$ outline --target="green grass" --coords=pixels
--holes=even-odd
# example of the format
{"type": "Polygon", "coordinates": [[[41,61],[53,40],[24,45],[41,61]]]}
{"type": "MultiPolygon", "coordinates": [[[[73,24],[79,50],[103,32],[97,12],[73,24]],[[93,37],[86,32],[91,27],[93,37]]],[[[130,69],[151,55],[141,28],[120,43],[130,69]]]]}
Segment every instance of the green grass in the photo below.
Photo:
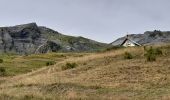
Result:
{"type": "Polygon", "coordinates": [[[66,57],[79,57],[84,55],[76,53],[75,54],[71,53],[48,53],[46,54],[41,54],[25,56],[14,55],[6,54],[2,54],[0,55],[0,59],[4,60],[2,61],[4,62],[0,63],[0,67],[4,69],[2,70],[5,70],[5,72],[3,72],[1,76],[14,76],[20,74],[22,74],[30,72],[34,70],[36,70],[43,67],[50,67],[48,66],[53,65],[58,62],[64,60],[68,58],[66,57]]]}
{"type": "Polygon", "coordinates": [[[0,63],[0,67],[2,67],[6,70],[6,74],[7,76],[11,76],[24,73],[31,72],[33,70],[35,70],[44,66],[46,66],[46,63],[52,60],[50,59],[41,59],[43,58],[39,59],[34,58],[32,59],[28,59],[25,57],[15,56],[15,58],[6,57],[2,58],[4,59],[4,62],[2,63],[0,63]]]}

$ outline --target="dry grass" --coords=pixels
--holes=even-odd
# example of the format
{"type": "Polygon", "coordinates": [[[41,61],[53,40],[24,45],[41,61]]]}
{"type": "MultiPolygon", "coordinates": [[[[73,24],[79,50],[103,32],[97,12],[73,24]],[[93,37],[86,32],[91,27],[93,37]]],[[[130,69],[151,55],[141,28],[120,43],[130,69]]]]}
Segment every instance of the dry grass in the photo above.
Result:
{"type": "Polygon", "coordinates": [[[162,99],[164,100],[168,100],[170,96],[170,46],[159,47],[163,50],[163,55],[158,57],[156,62],[147,62],[144,56],[144,52],[143,47],[131,48],[125,48],[117,50],[101,53],[92,54],[84,56],[73,57],[63,60],[59,61],[57,64],[47,68],[42,68],[32,72],[8,78],[0,78],[0,99],[7,99],[16,100],[21,99],[46,100],[44,99],[53,100],[59,99],[63,100],[67,99],[76,100],[81,100],[79,99],[85,100],[89,99],[100,100],[133,100],[154,100],[152,99],[158,100],[162,99]],[[78,67],[72,69],[62,70],[62,66],[69,62],[78,64],[78,67]],[[124,59],[124,52],[129,52],[133,55],[133,59],[124,59]]]}

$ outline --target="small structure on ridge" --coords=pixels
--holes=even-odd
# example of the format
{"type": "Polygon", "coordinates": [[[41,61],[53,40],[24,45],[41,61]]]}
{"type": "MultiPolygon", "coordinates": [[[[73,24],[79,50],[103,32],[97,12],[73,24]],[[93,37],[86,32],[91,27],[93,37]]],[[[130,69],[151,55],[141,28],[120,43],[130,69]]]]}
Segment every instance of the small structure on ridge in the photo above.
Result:
{"type": "Polygon", "coordinates": [[[127,35],[125,39],[120,45],[121,46],[127,47],[138,46],[142,46],[142,45],[130,39],[128,35],[127,35]]]}

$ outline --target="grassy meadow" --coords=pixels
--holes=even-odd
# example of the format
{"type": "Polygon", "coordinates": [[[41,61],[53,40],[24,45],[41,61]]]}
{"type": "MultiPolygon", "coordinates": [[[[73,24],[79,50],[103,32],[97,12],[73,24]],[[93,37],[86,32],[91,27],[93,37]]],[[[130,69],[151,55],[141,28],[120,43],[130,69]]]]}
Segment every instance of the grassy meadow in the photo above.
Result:
{"type": "Polygon", "coordinates": [[[109,49],[105,51],[97,53],[52,53],[42,54],[23,56],[2,54],[0,57],[4,61],[0,64],[0,68],[5,69],[1,71],[5,74],[0,74],[0,100],[169,100],[170,98],[170,45],[163,45],[161,46],[153,46],[153,49],[158,48],[157,51],[161,51],[161,54],[152,54],[152,50],[148,50],[149,53],[147,54],[144,47],[137,47],[123,48],[109,49]]]}

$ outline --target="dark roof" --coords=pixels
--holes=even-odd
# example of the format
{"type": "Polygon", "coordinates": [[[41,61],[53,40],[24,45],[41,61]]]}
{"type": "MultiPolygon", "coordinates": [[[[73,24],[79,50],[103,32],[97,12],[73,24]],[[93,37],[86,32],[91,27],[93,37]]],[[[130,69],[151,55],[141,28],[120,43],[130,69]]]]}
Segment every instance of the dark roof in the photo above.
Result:
{"type": "Polygon", "coordinates": [[[142,45],[138,43],[126,37],[126,38],[120,45],[122,46],[125,42],[129,40],[131,42],[138,46],[140,46],[142,45]]]}

